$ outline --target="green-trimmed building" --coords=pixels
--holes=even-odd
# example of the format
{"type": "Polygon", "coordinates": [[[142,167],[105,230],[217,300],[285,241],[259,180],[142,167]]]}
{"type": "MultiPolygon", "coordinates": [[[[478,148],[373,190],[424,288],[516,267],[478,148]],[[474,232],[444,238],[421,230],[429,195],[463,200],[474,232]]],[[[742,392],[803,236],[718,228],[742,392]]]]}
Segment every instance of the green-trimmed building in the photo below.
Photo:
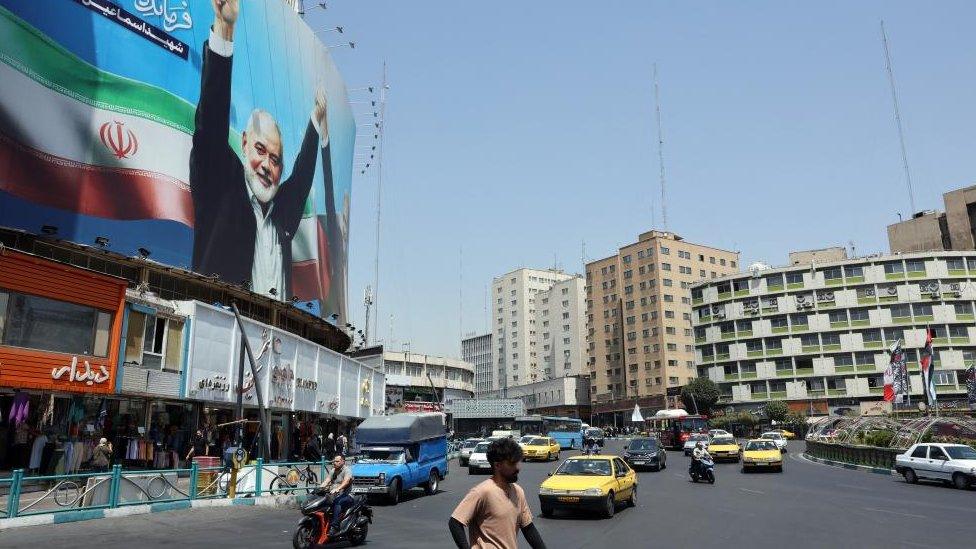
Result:
{"type": "Polygon", "coordinates": [[[976,325],[973,306],[976,299],[976,252],[927,252],[848,259],[775,268],[756,263],[745,273],[707,280],[691,287],[697,373],[718,383],[725,404],[745,408],[770,400],[786,400],[796,409],[819,414],[836,407],[857,406],[860,402],[881,400],[883,392],[883,372],[889,360],[888,347],[901,338],[912,375],[912,403],[922,399],[918,357],[924,343],[926,325],[933,329],[937,393],[944,405],[966,406],[966,369],[976,358],[976,325]]]}

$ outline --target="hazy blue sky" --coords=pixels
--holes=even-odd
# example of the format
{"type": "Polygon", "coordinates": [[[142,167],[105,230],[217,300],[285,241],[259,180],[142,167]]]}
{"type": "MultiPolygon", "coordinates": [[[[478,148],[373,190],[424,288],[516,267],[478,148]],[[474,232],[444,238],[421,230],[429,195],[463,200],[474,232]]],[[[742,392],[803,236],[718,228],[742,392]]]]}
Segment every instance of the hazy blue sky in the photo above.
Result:
{"type": "MultiPolygon", "coordinates": [[[[663,114],[670,228],[689,240],[742,251],[744,264],[758,259],[782,265],[789,250],[855,243],[858,254],[887,250],[885,226],[909,210],[880,38],[879,20],[886,19],[918,208],[941,208],[941,193],[976,180],[974,2],[592,2],[501,2],[329,0],[327,10],[311,9],[307,19],[316,29],[341,24],[358,46],[334,52],[350,88],[379,81],[382,60],[388,61],[391,88],[388,106],[379,299],[380,337],[389,341],[393,313],[392,349],[409,340],[413,352],[459,354],[459,293],[463,293],[463,332],[486,330],[485,289],[493,277],[521,266],[548,267],[555,263],[568,271],[581,272],[581,242],[585,239],[587,259],[604,258],[651,226],[651,210],[660,196],[651,64],[658,63],[663,114]],[[459,250],[463,248],[463,286],[459,281],[459,250]]],[[[349,273],[350,307],[355,325],[363,326],[362,290],[373,278],[376,176],[354,179],[349,273]]],[[[328,44],[341,40],[329,32],[328,44]]]]}

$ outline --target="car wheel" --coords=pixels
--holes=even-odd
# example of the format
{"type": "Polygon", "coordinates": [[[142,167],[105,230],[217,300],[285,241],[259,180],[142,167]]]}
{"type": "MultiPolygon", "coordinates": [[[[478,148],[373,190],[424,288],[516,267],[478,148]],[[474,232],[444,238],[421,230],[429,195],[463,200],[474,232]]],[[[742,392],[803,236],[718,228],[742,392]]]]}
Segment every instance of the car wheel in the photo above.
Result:
{"type": "Polygon", "coordinates": [[[968,489],[970,485],[970,481],[965,475],[960,473],[955,473],[952,478],[953,485],[958,489],[962,489],[963,490],[968,489]]]}
{"type": "Polygon", "coordinates": [[[459,465],[463,467],[466,467],[467,465],[467,460],[463,459],[464,458],[459,458],[459,465]]]}
{"type": "Polygon", "coordinates": [[[741,473],[745,474],[748,473],[748,469],[744,464],[741,468],[741,473]]]}
{"type": "Polygon", "coordinates": [[[903,475],[906,482],[910,484],[917,484],[918,480],[917,474],[911,469],[906,469],[903,475]]]}
{"type": "Polygon", "coordinates": [[[605,503],[605,507],[603,511],[605,518],[613,518],[615,511],[615,505],[614,494],[611,490],[608,495],[605,503]]]}
{"type": "Polygon", "coordinates": [[[630,496],[627,501],[628,506],[632,508],[636,507],[637,499],[637,486],[635,485],[632,490],[630,496]]]}
{"type": "Polygon", "coordinates": [[[438,489],[439,485],[439,473],[435,470],[431,470],[428,481],[425,486],[425,491],[427,495],[432,495],[436,493],[438,489]]]}
{"type": "Polygon", "coordinates": [[[390,491],[388,498],[390,504],[395,506],[399,503],[401,496],[401,486],[399,478],[392,480],[390,491]]]}

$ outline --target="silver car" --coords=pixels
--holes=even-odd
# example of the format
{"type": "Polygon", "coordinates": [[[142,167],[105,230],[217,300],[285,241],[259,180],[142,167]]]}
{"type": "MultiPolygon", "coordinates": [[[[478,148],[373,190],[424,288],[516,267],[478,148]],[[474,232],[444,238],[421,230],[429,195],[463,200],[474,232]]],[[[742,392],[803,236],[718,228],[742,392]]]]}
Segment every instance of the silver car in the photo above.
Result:
{"type": "Polygon", "coordinates": [[[472,452],[479,442],[483,442],[483,439],[477,438],[469,438],[464,441],[459,452],[459,456],[458,458],[460,466],[467,466],[472,452]]]}
{"type": "Polygon", "coordinates": [[[947,483],[951,482],[956,488],[966,489],[976,481],[976,450],[969,446],[958,444],[920,443],[914,445],[904,453],[896,456],[896,472],[904,476],[907,483],[915,484],[920,479],[941,481],[947,483]]]}

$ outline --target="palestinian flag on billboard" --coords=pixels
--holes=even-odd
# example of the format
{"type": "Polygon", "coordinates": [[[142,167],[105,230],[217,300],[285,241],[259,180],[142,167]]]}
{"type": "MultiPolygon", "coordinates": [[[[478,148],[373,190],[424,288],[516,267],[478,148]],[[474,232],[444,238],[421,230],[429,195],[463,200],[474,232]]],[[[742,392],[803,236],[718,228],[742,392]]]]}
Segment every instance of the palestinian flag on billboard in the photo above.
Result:
{"type": "Polygon", "coordinates": [[[906,396],[910,393],[910,385],[905,354],[902,348],[902,342],[899,338],[890,349],[890,358],[889,365],[885,372],[885,400],[901,403],[906,396]],[[890,369],[892,398],[888,399],[888,379],[890,369]]]}
{"type": "Polygon", "coordinates": [[[927,404],[931,407],[935,406],[937,401],[934,374],[935,367],[933,360],[932,337],[932,332],[930,328],[926,326],[926,338],[925,345],[921,352],[920,361],[920,365],[922,374],[923,388],[927,404]]]}

